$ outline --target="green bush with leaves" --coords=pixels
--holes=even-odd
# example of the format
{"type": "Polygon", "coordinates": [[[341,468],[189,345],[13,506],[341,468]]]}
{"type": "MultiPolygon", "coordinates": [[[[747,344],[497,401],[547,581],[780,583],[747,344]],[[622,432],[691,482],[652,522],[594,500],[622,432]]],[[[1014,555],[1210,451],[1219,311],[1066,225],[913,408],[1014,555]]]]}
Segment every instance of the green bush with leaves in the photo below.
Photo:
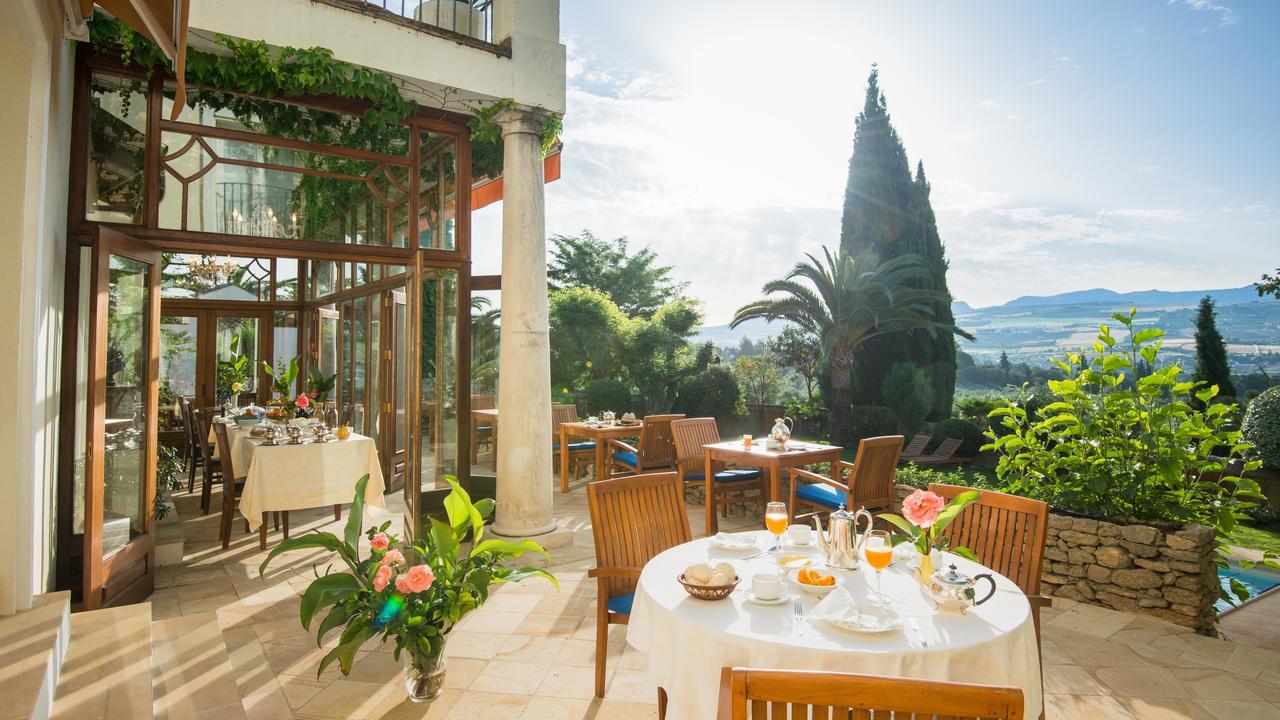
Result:
{"type": "Polygon", "coordinates": [[[1242,430],[1244,437],[1254,448],[1254,453],[1265,468],[1276,470],[1280,470],[1280,386],[1274,386],[1263,392],[1251,401],[1245,413],[1242,430]]]}
{"type": "Polygon", "coordinates": [[[745,405],[741,389],[736,378],[730,369],[723,365],[714,365],[698,374],[684,379],[678,383],[675,410],[691,417],[714,417],[723,421],[733,416],[745,414],[745,405]]]}
{"type": "Polygon", "coordinates": [[[587,408],[589,415],[599,415],[607,411],[613,411],[620,417],[627,412],[640,412],[639,407],[633,407],[633,397],[630,389],[625,382],[614,379],[591,380],[586,386],[587,408]]]}
{"type": "Polygon", "coordinates": [[[963,418],[950,418],[936,424],[932,431],[932,439],[926,450],[931,451],[948,438],[956,438],[962,441],[956,452],[956,457],[969,458],[974,457],[985,443],[985,426],[963,418]]]}
{"type": "Polygon", "coordinates": [[[898,420],[898,429],[903,432],[911,433],[919,428],[927,416],[933,404],[934,394],[931,382],[923,370],[914,363],[894,363],[881,382],[881,392],[885,405],[893,411],[898,420]]]}
{"type": "Polygon", "coordinates": [[[856,447],[857,441],[864,438],[897,434],[899,421],[895,412],[888,407],[871,405],[856,405],[851,407],[851,422],[852,446],[856,447]]]}
{"type": "MultiPolygon", "coordinates": [[[[1224,535],[1234,528],[1236,519],[1260,497],[1258,484],[1246,478],[1221,483],[1218,478],[1230,460],[1241,458],[1248,449],[1239,432],[1225,429],[1230,406],[1210,403],[1218,388],[1182,379],[1183,370],[1177,363],[1161,367],[1158,362],[1164,332],[1157,328],[1135,329],[1133,311],[1111,315],[1129,334],[1120,341],[1106,324],[1101,325],[1091,356],[1075,352],[1054,363],[1067,377],[1049,382],[1050,402],[1032,414],[1013,401],[991,412],[1011,433],[1000,438],[989,432],[992,443],[983,447],[1000,452],[997,474],[1013,492],[1050,501],[1056,507],[1110,518],[1170,522],[1195,522],[1216,526],[1224,535]],[[1206,405],[1203,411],[1194,409],[1193,400],[1206,405]],[[1134,380],[1138,367],[1149,370],[1134,380]]],[[[1245,468],[1254,470],[1259,463],[1250,461],[1245,468]]]]}

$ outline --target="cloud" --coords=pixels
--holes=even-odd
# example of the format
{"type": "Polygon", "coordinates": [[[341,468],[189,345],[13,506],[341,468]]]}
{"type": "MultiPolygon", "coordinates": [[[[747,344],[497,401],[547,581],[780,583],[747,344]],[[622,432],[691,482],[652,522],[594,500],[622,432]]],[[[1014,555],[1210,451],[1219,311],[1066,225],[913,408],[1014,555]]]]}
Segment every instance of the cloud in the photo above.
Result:
{"type": "Polygon", "coordinates": [[[1248,205],[1243,208],[1243,212],[1251,214],[1258,213],[1267,213],[1271,212],[1271,206],[1266,204],[1256,204],[1252,205],[1248,205]]]}
{"type": "Polygon", "coordinates": [[[1155,171],[1160,169],[1161,166],[1157,165],[1142,165],[1134,168],[1134,171],[1142,173],[1155,171]]]}
{"type": "Polygon", "coordinates": [[[1011,197],[1008,193],[982,189],[962,180],[949,177],[935,177],[930,180],[932,189],[931,194],[931,203],[936,211],[953,211],[961,213],[969,213],[981,210],[993,209],[1007,204],[1011,197]]]}
{"type": "Polygon", "coordinates": [[[1049,81],[1045,78],[1038,78],[1027,83],[1028,86],[1036,86],[1041,85],[1049,81]]]}
{"type": "Polygon", "coordinates": [[[1198,211],[1181,209],[1165,208],[1122,208],[1111,210],[1099,210],[1098,215],[1104,217],[1112,217],[1132,219],[1151,220],[1166,222],[1187,222],[1198,218],[1198,211]]]}
{"type": "MultiPolygon", "coordinates": [[[[1226,27],[1239,23],[1241,20],[1240,16],[1230,7],[1220,4],[1211,0],[1183,0],[1183,4],[1194,11],[1205,12],[1218,15],[1219,19],[1219,27],[1226,27]]],[[[1170,0],[1171,5],[1177,0],[1170,0]]]]}
{"type": "Polygon", "coordinates": [[[992,110],[997,110],[1001,108],[1001,104],[992,99],[987,99],[980,102],[979,106],[985,109],[992,110]]]}

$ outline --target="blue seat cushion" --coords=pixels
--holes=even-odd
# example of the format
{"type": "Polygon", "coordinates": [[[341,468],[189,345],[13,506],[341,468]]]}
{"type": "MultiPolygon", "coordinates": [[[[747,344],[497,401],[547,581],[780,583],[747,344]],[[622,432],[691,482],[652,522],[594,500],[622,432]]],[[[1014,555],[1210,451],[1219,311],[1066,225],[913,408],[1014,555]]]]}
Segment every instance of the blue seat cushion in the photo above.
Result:
{"type": "MultiPolygon", "coordinates": [[[[760,469],[732,469],[719,471],[715,475],[716,482],[733,482],[759,479],[761,474],[760,469]]],[[[689,472],[684,474],[684,480],[692,482],[705,480],[705,472],[689,472]]]]}
{"type": "MultiPolygon", "coordinates": [[[[595,446],[595,442],[590,441],[571,443],[567,446],[570,452],[576,452],[590,450],[594,450],[595,446]]],[[[557,444],[553,446],[553,452],[559,452],[560,446],[557,444]]]]}
{"type": "Polygon", "coordinates": [[[617,452],[612,455],[614,460],[625,464],[632,467],[638,467],[638,461],[637,454],[632,452],[617,452]]]}
{"type": "Polygon", "coordinates": [[[846,501],[846,495],[830,485],[820,483],[800,485],[796,491],[796,497],[811,503],[835,509],[846,501]]]}
{"type": "Polygon", "coordinates": [[[627,615],[631,614],[634,598],[634,593],[627,593],[629,594],[620,595],[609,598],[606,603],[607,611],[627,615]]]}

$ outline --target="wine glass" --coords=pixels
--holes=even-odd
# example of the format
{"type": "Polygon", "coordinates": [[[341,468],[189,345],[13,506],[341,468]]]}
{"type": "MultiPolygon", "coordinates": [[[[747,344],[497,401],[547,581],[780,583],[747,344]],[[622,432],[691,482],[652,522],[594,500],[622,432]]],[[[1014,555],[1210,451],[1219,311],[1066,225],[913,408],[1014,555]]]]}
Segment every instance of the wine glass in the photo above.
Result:
{"type": "Polygon", "coordinates": [[[893,557],[893,549],[890,539],[889,533],[883,530],[872,530],[865,541],[864,552],[868,563],[876,572],[876,594],[881,605],[885,604],[881,589],[881,572],[891,564],[893,557]]]}
{"type": "Polygon", "coordinates": [[[789,515],[785,504],[781,502],[768,502],[765,511],[765,521],[766,527],[775,537],[775,543],[774,552],[781,550],[781,537],[786,532],[789,522],[789,515]]]}

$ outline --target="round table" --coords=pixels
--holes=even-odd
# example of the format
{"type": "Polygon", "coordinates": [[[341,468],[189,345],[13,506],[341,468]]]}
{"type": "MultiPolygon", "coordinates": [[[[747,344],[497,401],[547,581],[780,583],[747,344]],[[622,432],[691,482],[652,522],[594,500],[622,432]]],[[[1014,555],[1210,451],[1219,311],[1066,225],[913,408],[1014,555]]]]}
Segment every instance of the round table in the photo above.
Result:
{"type": "MultiPolygon", "coordinates": [[[[714,717],[721,667],[738,666],[774,669],[820,670],[1011,686],[1023,690],[1026,718],[1037,718],[1043,705],[1037,643],[1029,603],[1015,583],[979,565],[953,555],[946,555],[965,574],[991,573],[997,582],[997,593],[983,605],[965,611],[937,610],[905,563],[896,562],[882,574],[884,596],[903,618],[902,629],[880,634],[862,634],[841,630],[822,620],[806,618],[797,629],[791,599],[798,599],[807,615],[820,600],[788,582],[784,584],[792,597],[780,605],[763,605],[749,600],[750,578],[755,573],[780,571],[771,555],[745,559],[759,551],[720,551],[706,537],[669,549],[647,562],[638,581],[627,636],[628,644],[648,654],[648,677],[669,694],[668,720],[714,717]],[[704,601],[691,598],[675,579],[691,563],[730,561],[743,579],[731,597],[720,601],[704,601]]],[[[838,577],[860,603],[873,601],[875,584],[874,571],[864,565],[860,571],[825,570],[838,577]]],[[[755,538],[760,549],[772,546],[772,536],[762,531],[740,535],[755,538]]],[[[820,558],[817,547],[793,549],[784,545],[784,553],[806,552],[820,558]]]]}

